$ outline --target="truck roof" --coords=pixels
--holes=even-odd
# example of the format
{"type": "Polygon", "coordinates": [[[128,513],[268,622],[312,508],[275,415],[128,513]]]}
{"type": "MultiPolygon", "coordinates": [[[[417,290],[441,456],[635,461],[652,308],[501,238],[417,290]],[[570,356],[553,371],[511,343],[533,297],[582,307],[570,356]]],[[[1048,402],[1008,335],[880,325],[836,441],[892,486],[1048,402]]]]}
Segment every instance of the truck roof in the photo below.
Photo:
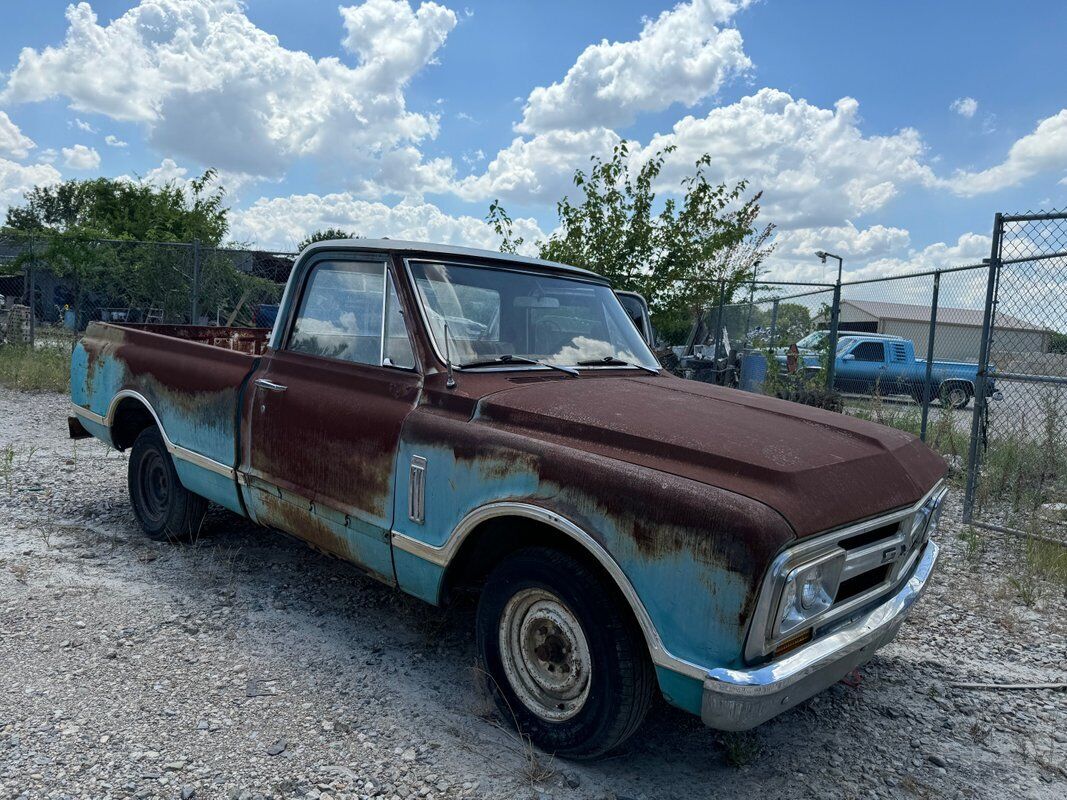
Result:
{"type": "Polygon", "coordinates": [[[452,258],[470,258],[508,262],[524,266],[532,266],[544,270],[590,279],[607,282],[606,278],[592,271],[570,265],[516,254],[451,245],[395,239],[375,239],[359,238],[320,241],[308,246],[301,254],[301,258],[313,251],[323,249],[338,249],[382,252],[382,251],[424,256],[452,258]]]}

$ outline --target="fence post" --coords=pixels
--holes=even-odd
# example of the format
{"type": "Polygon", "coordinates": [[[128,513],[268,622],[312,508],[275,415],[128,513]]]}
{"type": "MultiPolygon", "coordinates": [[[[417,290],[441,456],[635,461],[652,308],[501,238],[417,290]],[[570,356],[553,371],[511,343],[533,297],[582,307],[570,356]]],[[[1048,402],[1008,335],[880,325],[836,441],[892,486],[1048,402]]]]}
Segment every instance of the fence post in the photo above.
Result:
{"type": "Polygon", "coordinates": [[[29,318],[29,344],[32,350],[35,346],[35,327],[36,305],[36,293],[34,267],[34,257],[33,236],[31,235],[29,242],[29,258],[27,270],[28,294],[29,318]]]}
{"type": "Polygon", "coordinates": [[[723,343],[722,340],[723,316],[725,304],[725,293],[726,281],[724,279],[720,281],[715,333],[714,342],[713,358],[717,360],[720,356],[720,349],[723,343]]]}
{"type": "Polygon", "coordinates": [[[1003,234],[1003,214],[997,213],[995,218],[988,272],[981,341],[975,391],[975,397],[968,456],[968,468],[963,510],[963,522],[968,524],[972,521],[974,500],[977,484],[979,449],[979,441],[986,404],[985,387],[993,328],[993,319],[996,290],[1001,267],[1000,258],[1001,242],[1003,234]]]}
{"type": "Polygon", "coordinates": [[[774,298],[772,305],[771,321],[770,326],[769,348],[775,348],[778,312],[779,308],[779,300],[774,298]]]}
{"type": "Polygon", "coordinates": [[[931,399],[932,364],[934,357],[934,351],[941,271],[937,270],[934,274],[933,290],[931,302],[931,313],[926,360],[926,365],[923,390],[920,439],[926,441],[929,411],[931,399]]]}
{"type": "Polygon", "coordinates": [[[839,321],[842,280],[839,275],[834,287],[833,302],[831,313],[829,340],[829,349],[827,367],[827,389],[832,391],[834,387],[834,378],[839,321]]]}
{"type": "Polygon", "coordinates": [[[192,282],[191,315],[190,324],[196,325],[199,317],[199,310],[198,306],[200,282],[200,239],[194,238],[192,245],[193,265],[192,282]]]}

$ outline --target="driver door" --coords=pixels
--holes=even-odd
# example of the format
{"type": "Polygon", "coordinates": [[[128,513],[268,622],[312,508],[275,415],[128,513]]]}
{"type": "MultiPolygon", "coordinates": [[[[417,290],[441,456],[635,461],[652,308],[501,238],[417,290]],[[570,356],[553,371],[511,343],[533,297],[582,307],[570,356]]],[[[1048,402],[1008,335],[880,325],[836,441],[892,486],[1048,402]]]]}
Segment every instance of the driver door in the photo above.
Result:
{"type": "Polygon", "coordinates": [[[395,462],[402,424],[416,403],[421,383],[396,293],[393,275],[385,256],[325,254],[303,269],[302,284],[291,308],[295,309],[276,350],[268,352],[247,391],[244,473],[249,509],[257,522],[298,536],[317,548],[360,565],[371,574],[392,583],[394,579],[389,532],[392,526],[395,462]]]}

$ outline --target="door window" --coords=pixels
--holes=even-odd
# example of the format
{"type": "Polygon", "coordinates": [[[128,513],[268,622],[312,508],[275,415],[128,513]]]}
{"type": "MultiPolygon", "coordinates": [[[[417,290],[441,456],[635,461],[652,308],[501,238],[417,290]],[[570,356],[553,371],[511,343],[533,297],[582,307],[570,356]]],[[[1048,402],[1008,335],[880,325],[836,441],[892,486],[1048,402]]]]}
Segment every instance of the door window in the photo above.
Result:
{"type": "Polygon", "coordinates": [[[382,330],[385,271],[384,263],[362,262],[322,262],[314,267],[308,280],[293,327],[288,346],[290,350],[357,363],[380,365],[382,357],[382,330]]]}
{"type": "Polygon", "coordinates": [[[884,350],[884,344],[880,342],[862,342],[855,347],[852,353],[857,361],[872,362],[882,363],[885,359],[884,350]]]}

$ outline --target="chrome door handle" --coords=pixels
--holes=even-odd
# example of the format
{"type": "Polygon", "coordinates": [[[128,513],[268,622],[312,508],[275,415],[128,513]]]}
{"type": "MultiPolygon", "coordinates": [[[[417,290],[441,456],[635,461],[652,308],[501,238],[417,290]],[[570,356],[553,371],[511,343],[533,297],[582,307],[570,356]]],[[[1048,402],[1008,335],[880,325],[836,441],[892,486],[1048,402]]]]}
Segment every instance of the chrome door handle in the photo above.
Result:
{"type": "Polygon", "coordinates": [[[281,392],[286,391],[287,387],[263,378],[259,378],[254,381],[256,386],[272,392],[281,392]]]}

